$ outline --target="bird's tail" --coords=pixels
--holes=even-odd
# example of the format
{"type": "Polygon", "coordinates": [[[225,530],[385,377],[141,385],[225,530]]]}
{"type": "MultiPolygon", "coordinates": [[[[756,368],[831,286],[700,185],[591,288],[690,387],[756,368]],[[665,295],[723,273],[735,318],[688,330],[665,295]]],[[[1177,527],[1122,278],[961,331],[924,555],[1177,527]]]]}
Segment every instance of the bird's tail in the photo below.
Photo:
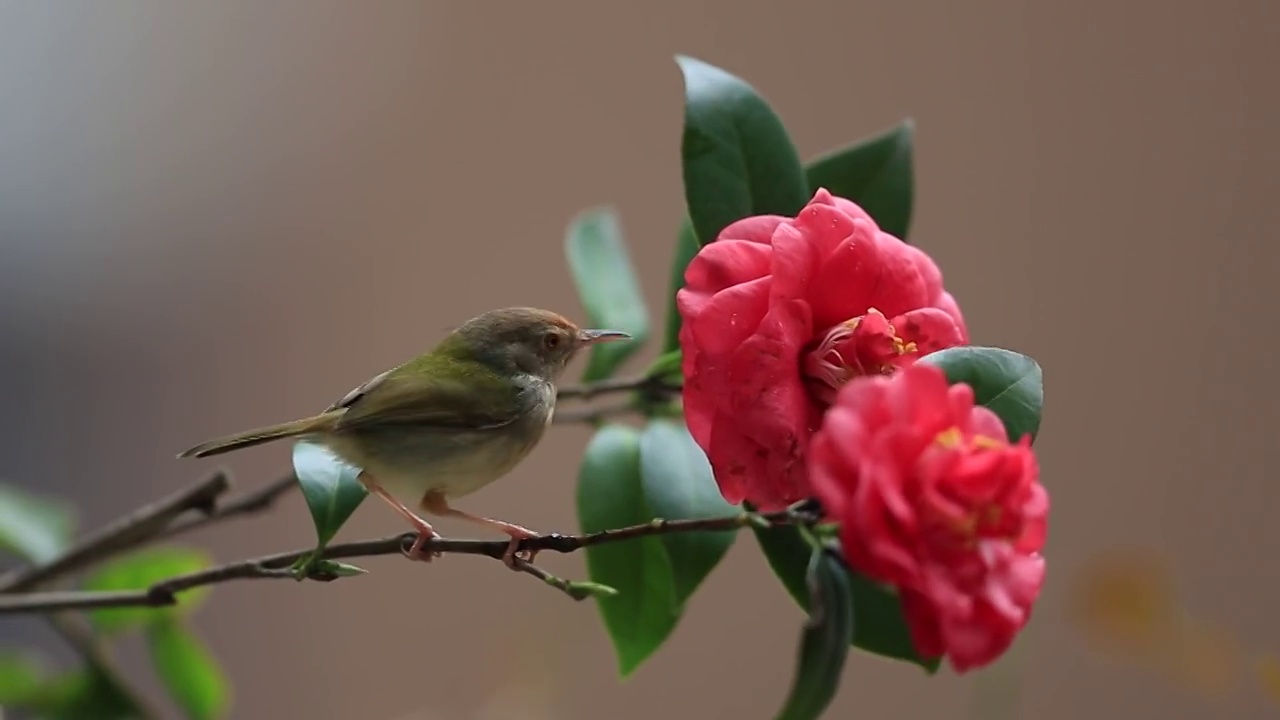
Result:
{"type": "Polygon", "coordinates": [[[202,457],[220,454],[285,438],[321,432],[331,429],[345,410],[337,410],[310,417],[251,430],[215,439],[195,446],[179,454],[177,458],[202,457]]]}

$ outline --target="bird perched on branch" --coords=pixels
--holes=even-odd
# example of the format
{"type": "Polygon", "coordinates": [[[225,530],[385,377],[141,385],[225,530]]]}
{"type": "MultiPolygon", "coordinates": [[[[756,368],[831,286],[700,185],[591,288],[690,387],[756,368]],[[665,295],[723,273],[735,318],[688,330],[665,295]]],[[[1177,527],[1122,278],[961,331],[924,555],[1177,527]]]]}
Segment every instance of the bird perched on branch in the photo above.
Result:
{"type": "Polygon", "coordinates": [[[555,384],[570,361],[582,348],[597,342],[628,339],[629,335],[619,331],[582,329],[557,313],[533,308],[505,308],[484,313],[459,326],[429,352],[378,375],[353,390],[318,415],[238,433],[197,445],[177,457],[206,457],[286,438],[300,438],[320,444],[361,470],[360,480],[370,492],[388,503],[412,525],[419,535],[406,555],[429,562],[432,554],[422,551],[425,542],[440,535],[413,508],[438,516],[453,516],[500,530],[512,538],[503,561],[514,568],[518,543],[537,534],[518,525],[466,513],[451,507],[448,500],[470,494],[508,473],[537,445],[553,415],[557,394],[555,384]]]}

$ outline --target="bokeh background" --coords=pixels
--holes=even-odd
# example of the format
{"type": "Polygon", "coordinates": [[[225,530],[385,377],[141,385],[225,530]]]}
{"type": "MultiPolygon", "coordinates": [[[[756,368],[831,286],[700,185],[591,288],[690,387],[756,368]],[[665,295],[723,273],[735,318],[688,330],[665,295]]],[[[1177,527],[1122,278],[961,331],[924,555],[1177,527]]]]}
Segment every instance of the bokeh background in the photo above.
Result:
{"type": "MultiPolygon", "coordinates": [[[[1034,621],[1009,659],[984,674],[930,678],[907,666],[855,655],[831,718],[1254,718],[1276,713],[1249,663],[1280,648],[1277,501],[1276,307],[1280,6],[1267,0],[1072,3],[695,0],[645,3],[281,2],[155,2],[0,2],[0,469],[6,481],[75,499],[83,522],[92,527],[225,464],[244,489],[272,480],[288,466],[287,444],[199,463],[173,460],[174,452],[208,436],[315,411],[370,375],[424,349],[452,325],[490,307],[527,303],[581,315],[560,253],[564,224],[583,207],[609,202],[619,208],[655,317],[661,317],[673,236],[682,211],[678,150],[682,95],[673,53],[690,53],[746,77],[774,104],[806,157],[915,117],[918,183],[913,240],[937,258],[979,341],[1032,353],[1045,368],[1048,407],[1038,448],[1054,504],[1048,582],[1034,621]],[[1143,548],[1171,568],[1181,609],[1236,647],[1209,682],[1121,657],[1093,643],[1072,609],[1090,562],[1143,548]]],[[[423,570],[389,558],[368,561],[372,575],[333,584],[243,583],[220,586],[197,623],[236,683],[235,717],[493,720],[769,717],[787,689],[800,615],[745,537],[695,599],[671,642],[622,685],[596,611],[486,562],[457,558],[423,570]]],[[[468,499],[466,508],[547,530],[574,528],[574,472],[589,431],[559,427],[512,477],[468,499]]],[[[190,537],[224,560],[306,545],[313,529],[296,494],[273,513],[190,537]]],[[[365,503],[340,537],[388,534],[401,526],[385,506],[365,503]]],[[[2,621],[0,641],[61,647],[35,621],[2,621]]],[[[126,667],[154,689],[139,647],[124,647],[126,667]]],[[[583,576],[581,556],[547,558],[554,572],[583,576]]]]}

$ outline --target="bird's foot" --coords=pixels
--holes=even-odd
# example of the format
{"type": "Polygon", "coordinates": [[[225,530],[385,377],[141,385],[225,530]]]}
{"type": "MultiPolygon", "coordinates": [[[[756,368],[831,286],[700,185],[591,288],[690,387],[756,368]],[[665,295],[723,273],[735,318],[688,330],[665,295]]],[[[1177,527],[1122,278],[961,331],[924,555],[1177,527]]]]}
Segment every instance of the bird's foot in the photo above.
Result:
{"type": "Polygon", "coordinates": [[[501,560],[511,569],[518,571],[517,558],[525,562],[532,562],[538,551],[534,549],[518,552],[520,541],[539,537],[539,533],[512,523],[474,515],[450,507],[444,494],[437,490],[426,492],[420,503],[421,507],[429,513],[435,515],[456,517],[500,531],[510,536],[511,540],[501,560]]]}
{"type": "Polygon", "coordinates": [[[409,549],[402,552],[408,559],[417,561],[430,562],[434,558],[442,555],[440,551],[424,550],[424,547],[430,540],[442,537],[437,533],[428,525],[424,523],[424,527],[420,527],[418,535],[409,549]]]}
{"type": "Polygon", "coordinates": [[[368,491],[382,499],[411,524],[418,534],[409,550],[401,552],[409,559],[426,562],[430,562],[434,557],[439,557],[442,553],[435,551],[424,551],[423,546],[432,539],[436,539],[441,537],[428,522],[419,517],[383,488],[374,477],[362,471],[358,478],[368,491]]]}
{"type": "Polygon", "coordinates": [[[516,562],[517,558],[527,563],[532,563],[538,551],[537,549],[519,550],[519,545],[522,540],[535,538],[539,537],[539,533],[520,526],[504,523],[503,531],[511,537],[508,547],[502,558],[503,562],[512,570],[520,570],[516,562]]]}

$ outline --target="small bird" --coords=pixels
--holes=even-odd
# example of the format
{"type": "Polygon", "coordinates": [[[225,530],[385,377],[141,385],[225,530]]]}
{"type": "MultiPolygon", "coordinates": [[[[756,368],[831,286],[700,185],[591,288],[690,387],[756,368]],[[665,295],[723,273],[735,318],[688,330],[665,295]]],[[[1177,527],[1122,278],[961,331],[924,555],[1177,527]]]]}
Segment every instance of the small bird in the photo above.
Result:
{"type": "Polygon", "coordinates": [[[406,556],[429,562],[432,554],[422,551],[426,541],[440,536],[412,508],[437,516],[452,516],[499,530],[512,538],[503,561],[514,570],[518,542],[538,534],[518,525],[474,515],[450,507],[448,500],[472,493],[510,472],[537,445],[553,417],[557,394],[555,385],[570,361],[583,348],[597,342],[629,339],[629,335],[620,331],[582,329],[559,314],[535,308],[510,308],[488,311],[464,323],[425,354],[371,378],[315,416],[255,429],[202,443],[179,454],[179,458],[210,456],[286,438],[301,438],[320,444],[361,470],[360,481],[373,494],[385,501],[409,522],[419,534],[406,556]]]}

